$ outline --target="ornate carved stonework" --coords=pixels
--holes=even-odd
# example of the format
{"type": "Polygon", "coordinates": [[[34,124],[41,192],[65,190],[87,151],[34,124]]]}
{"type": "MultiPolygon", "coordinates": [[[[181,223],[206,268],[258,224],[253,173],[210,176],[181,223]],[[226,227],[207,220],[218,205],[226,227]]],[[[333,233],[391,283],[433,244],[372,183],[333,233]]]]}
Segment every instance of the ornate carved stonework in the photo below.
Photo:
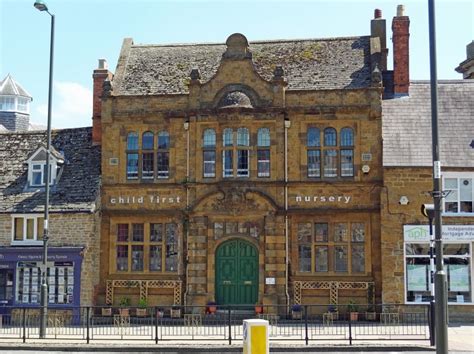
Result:
{"type": "Polygon", "coordinates": [[[211,208],[216,211],[224,211],[232,213],[233,215],[237,215],[245,211],[253,210],[257,210],[258,206],[255,200],[248,198],[247,191],[235,188],[230,189],[225,191],[222,191],[215,201],[211,204],[211,208]]]}

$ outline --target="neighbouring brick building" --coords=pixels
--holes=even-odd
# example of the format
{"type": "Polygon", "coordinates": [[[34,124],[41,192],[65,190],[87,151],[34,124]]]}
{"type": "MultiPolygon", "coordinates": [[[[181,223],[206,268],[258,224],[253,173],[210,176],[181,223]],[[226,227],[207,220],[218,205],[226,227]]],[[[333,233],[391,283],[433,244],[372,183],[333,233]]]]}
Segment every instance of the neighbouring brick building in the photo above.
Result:
{"type": "MultiPolygon", "coordinates": [[[[115,75],[109,72],[103,60],[94,72],[94,136],[102,145],[102,197],[100,285],[98,303],[118,304],[122,297],[130,297],[135,305],[141,297],[151,304],[205,304],[210,301],[226,304],[348,303],[351,299],[362,304],[382,299],[381,228],[380,197],[383,186],[382,146],[382,73],[386,73],[387,52],[385,26],[379,10],[375,17],[371,24],[371,35],[343,38],[250,42],[241,34],[230,35],[225,44],[161,45],[137,45],[130,39],[124,40],[115,75]]],[[[394,18],[394,43],[399,60],[408,60],[408,17],[401,14],[394,18]]],[[[400,92],[408,87],[407,67],[403,66],[388,74],[394,85],[390,91],[400,92]]]]}
{"type": "MultiPolygon", "coordinates": [[[[94,289],[99,280],[97,270],[99,266],[99,214],[100,146],[92,146],[92,128],[53,130],[52,134],[48,258],[47,280],[49,285],[48,294],[48,306],[54,310],[65,310],[92,304],[94,289]]],[[[0,133],[0,304],[18,308],[40,306],[40,294],[45,196],[46,130],[32,132],[12,132],[0,133]]],[[[0,311],[7,311],[5,307],[0,306],[0,311]]]]}

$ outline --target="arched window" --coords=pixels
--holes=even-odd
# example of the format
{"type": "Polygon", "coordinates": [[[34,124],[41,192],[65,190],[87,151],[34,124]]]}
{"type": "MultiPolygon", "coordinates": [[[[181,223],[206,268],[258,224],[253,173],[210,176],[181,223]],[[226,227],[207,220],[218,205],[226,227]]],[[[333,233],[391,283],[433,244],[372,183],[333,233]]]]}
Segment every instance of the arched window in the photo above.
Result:
{"type": "Polygon", "coordinates": [[[306,142],[307,148],[307,177],[321,177],[321,160],[320,137],[320,130],[315,127],[308,127],[307,132],[306,142]]]}
{"type": "Polygon", "coordinates": [[[237,145],[240,146],[249,146],[249,130],[246,128],[239,128],[237,131],[237,145]]]}
{"type": "Polygon", "coordinates": [[[160,131],[158,134],[158,149],[169,149],[170,141],[169,133],[166,131],[160,131]]]}
{"type": "Polygon", "coordinates": [[[257,135],[257,177],[270,177],[270,132],[269,128],[259,128],[257,135]]]}
{"type": "Polygon", "coordinates": [[[215,177],[216,169],[216,134],[214,129],[206,129],[203,134],[203,143],[202,141],[203,149],[203,177],[215,177]]]}
{"type": "Polygon", "coordinates": [[[134,132],[129,132],[127,136],[127,168],[126,172],[127,176],[127,179],[138,179],[138,146],[139,148],[138,139],[138,133],[134,132]]]}
{"type": "Polygon", "coordinates": [[[215,147],[216,145],[216,134],[214,130],[215,129],[207,129],[204,131],[203,138],[203,147],[215,147]]]}
{"type": "Polygon", "coordinates": [[[354,176],[354,158],[353,160],[354,153],[353,149],[354,143],[354,136],[353,129],[348,127],[341,129],[340,138],[340,144],[341,148],[340,152],[341,164],[341,177],[349,177],[354,176]]]}
{"type": "Polygon", "coordinates": [[[170,139],[168,131],[160,131],[158,134],[158,141],[157,164],[157,178],[163,179],[169,177],[169,157],[170,139]]]}
{"type": "Polygon", "coordinates": [[[153,179],[154,175],[154,134],[148,130],[147,132],[143,133],[142,138],[142,179],[153,179]]]}
{"type": "Polygon", "coordinates": [[[335,129],[333,128],[327,128],[325,129],[324,130],[324,146],[337,146],[337,134],[335,129]]]}
{"type": "Polygon", "coordinates": [[[309,127],[307,131],[307,146],[310,147],[319,147],[320,145],[320,130],[317,128],[313,127],[309,127]]]}

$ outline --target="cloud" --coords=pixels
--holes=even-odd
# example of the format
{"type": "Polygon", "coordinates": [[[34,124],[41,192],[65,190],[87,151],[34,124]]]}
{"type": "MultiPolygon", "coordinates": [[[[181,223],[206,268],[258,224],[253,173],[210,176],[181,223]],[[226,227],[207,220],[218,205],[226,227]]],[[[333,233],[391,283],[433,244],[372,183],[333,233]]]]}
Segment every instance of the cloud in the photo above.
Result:
{"type": "MultiPolygon", "coordinates": [[[[53,99],[52,120],[51,124],[53,128],[66,128],[92,126],[92,90],[77,83],[73,82],[65,82],[55,81],[53,87],[53,99]]],[[[40,121],[46,125],[47,119],[47,103],[42,103],[35,109],[38,116],[38,120],[33,116],[31,121],[40,121]]]]}

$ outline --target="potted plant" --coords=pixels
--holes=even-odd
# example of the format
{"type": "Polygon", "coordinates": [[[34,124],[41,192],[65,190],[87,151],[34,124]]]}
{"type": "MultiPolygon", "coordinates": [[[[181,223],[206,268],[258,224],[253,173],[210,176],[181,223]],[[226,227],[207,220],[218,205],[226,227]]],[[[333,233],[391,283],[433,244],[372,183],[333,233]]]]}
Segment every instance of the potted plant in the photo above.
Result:
{"type": "Polygon", "coordinates": [[[349,302],[348,307],[349,312],[351,321],[357,321],[358,319],[358,307],[356,303],[352,298],[349,302]]]}
{"type": "Polygon", "coordinates": [[[258,303],[255,306],[255,313],[258,314],[263,314],[263,305],[258,303]]]}
{"type": "Polygon", "coordinates": [[[377,320],[376,319],[376,313],[375,309],[373,305],[369,305],[366,312],[366,320],[371,321],[377,320]]]}
{"type": "Polygon", "coordinates": [[[144,298],[140,298],[140,299],[138,303],[138,308],[136,309],[136,313],[138,317],[145,317],[147,314],[147,300],[144,298]]]}
{"type": "Polygon", "coordinates": [[[129,308],[131,304],[131,299],[128,297],[123,297],[120,299],[119,306],[120,306],[119,311],[120,316],[124,317],[128,317],[129,315],[129,308]]]}
{"type": "Polygon", "coordinates": [[[215,302],[211,301],[207,303],[206,309],[206,313],[209,314],[215,314],[216,310],[217,312],[217,307],[215,302]]]}
{"type": "Polygon", "coordinates": [[[299,304],[293,304],[291,308],[292,318],[295,319],[302,319],[302,306],[299,304]]]}

